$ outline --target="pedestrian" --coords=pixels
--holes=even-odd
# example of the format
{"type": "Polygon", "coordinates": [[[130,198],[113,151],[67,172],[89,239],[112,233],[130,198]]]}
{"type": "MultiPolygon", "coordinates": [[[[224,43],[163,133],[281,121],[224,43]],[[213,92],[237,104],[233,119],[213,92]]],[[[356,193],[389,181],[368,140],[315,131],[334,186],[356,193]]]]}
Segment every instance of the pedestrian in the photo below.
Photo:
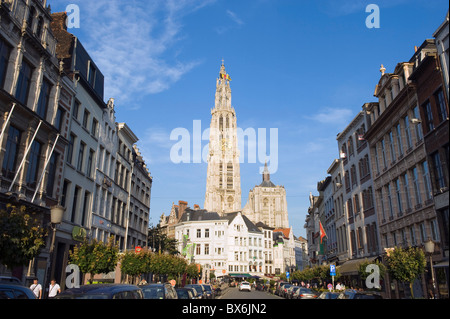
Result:
{"type": "Polygon", "coordinates": [[[61,293],[61,289],[59,285],[57,284],[55,279],[52,279],[50,284],[49,289],[48,298],[51,299],[52,299],[57,296],[58,293],[61,293]]]}
{"type": "Polygon", "coordinates": [[[339,282],[338,282],[336,286],[336,290],[340,291],[341,290],[341,286],[339,282]]]}
{"type": "Polygon", "coordinates": [[[41,284],[38,283],[38,279],[36,278],[33,279],[33,283],[30,287],[30,291],[31,289],[37,299],[42,299],[42,288],[41,284]]]}

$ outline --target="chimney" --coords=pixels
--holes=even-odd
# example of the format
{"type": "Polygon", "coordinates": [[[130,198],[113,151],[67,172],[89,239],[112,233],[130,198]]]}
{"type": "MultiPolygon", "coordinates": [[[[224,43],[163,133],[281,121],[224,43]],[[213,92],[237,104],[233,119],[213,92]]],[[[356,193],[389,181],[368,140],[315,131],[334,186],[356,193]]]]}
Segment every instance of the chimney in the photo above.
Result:
{"type": "Polygon", "coordinates": [[[179,210],[178,215],[180,219],[183,215],[187,207],[188,203],[185,201],[181,201],[180,199],[179,204],[179,210]]]}
{"type": "Polygon", "coordinates": [[[201,207],[197,204],[194,204],[194,210],[199,210],[200,208],[201,207]]]}
{"type": "Polygon", "coordinates": [[[66,22],[67,18],[68,17],[66,12],[57,12],[59,13],[54,13],[51,15],[52,17],[51,27],[52,31],[59,30],[63,30],[67,31],[67,26],[66,22]]]}

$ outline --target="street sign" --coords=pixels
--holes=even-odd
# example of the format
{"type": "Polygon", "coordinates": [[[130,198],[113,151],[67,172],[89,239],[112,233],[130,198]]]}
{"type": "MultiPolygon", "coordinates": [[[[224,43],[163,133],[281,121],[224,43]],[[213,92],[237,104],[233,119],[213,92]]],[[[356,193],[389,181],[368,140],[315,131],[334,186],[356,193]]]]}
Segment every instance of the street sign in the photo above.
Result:
{"type": "Polygon", "coordinates": [[[336,276],[336,266],[334,265],[330,265],[330,276],[336,276]]]}

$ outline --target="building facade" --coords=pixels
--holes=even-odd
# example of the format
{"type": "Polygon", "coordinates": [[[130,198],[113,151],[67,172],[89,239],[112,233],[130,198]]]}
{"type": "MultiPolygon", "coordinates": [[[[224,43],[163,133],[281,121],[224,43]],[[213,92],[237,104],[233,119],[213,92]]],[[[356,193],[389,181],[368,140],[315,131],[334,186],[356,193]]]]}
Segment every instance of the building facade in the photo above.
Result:
{"type": "MultiPolygon", "coordinates": [[[[0,143],[0,160],[2,167],[0,174],[0,206],[3,210],[7,204],[26,207],[30,211],[36,212],[42,221],[43,228],[49,224],[51,207],[57,205],[61,198],[63,187],[64,160],[69,138],[69,120],[74,92],[71,83],[64,73],[56,53],[57,41],[50,27],[52,19],[45,1],[34,1],[2,1],[0,5],[0,124],[1,128],[0,143]]],[[[50,255],[50,236],[46,246],[30,265],[28,269],[20,267],[13,271],[13,275],[24,280],[26,275],[37,276],[42,283],[47,283],[55,266],[56,254],[50,255]]]]}

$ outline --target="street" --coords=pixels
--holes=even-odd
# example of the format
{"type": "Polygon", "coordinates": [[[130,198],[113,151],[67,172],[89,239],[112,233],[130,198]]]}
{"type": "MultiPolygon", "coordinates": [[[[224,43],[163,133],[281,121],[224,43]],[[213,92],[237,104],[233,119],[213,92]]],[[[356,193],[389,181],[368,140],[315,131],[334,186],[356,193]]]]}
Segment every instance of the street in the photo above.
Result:
{"type": "Polygon", "coordinates": [[[252,300],[257,299],[283,299],[283,298],[271,294],[267,292],[261,291],[255,291],[253,288],[251,292],[245,291],[241,291],[240,292],[238,288],[233,287],[226,290],[222,296],[221,295],[220,299],[248,299],[252,300]]]}

